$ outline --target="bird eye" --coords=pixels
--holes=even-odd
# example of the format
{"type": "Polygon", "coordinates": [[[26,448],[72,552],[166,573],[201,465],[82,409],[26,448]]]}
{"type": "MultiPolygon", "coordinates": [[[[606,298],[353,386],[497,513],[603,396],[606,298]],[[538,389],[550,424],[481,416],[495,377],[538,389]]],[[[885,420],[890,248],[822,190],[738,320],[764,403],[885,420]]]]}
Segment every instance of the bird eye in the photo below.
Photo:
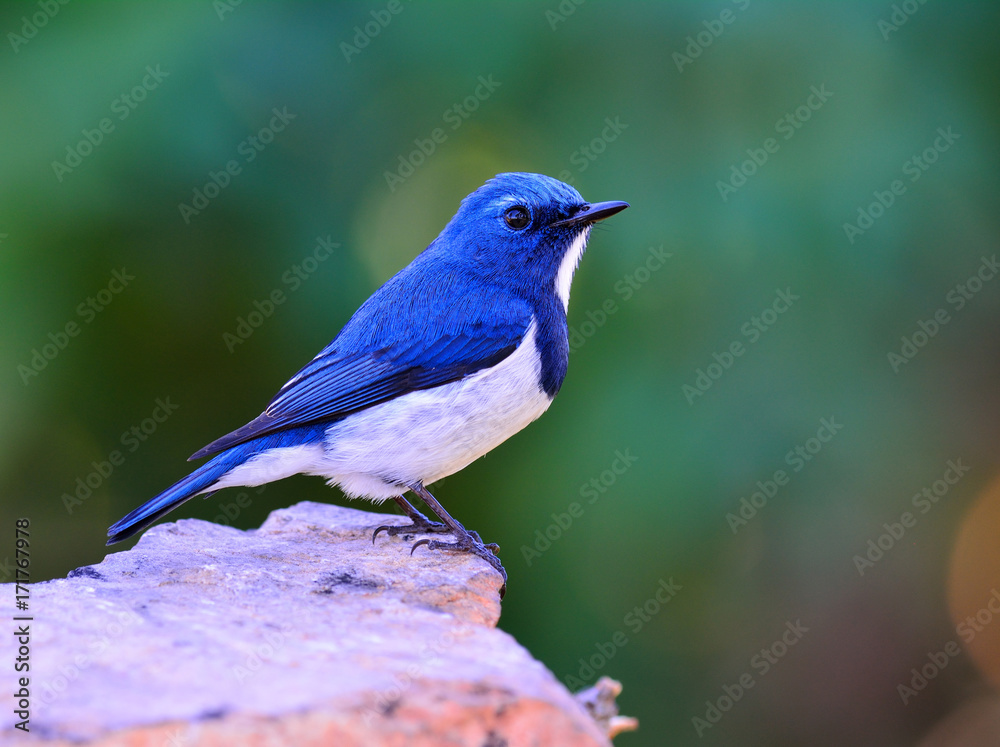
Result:
{"type": "Polygon", "coordinates": [[[504,216],[504,220],[509,227],[516,230],[520,230],[528,226],[530,222],[530,215],[527,209],[522,206],[515,206],[505,211],[504,216]]]}

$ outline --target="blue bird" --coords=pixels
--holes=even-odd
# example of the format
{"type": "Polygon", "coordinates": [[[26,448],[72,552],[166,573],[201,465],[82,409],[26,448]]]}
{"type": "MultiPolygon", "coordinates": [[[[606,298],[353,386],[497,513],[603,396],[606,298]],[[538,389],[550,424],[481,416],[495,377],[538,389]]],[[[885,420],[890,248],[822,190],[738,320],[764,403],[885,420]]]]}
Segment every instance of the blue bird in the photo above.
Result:
{"type": "Polygon", "coordinates": [[[300,473],[322,476],[349,495],[379,502],[392,498],[413,522],[402,527],[378,527],[390,535],[450,533],[455,542],[421,539],[412,546],[470,552],[484,559],[507,579],[495,544],[486,544],[449,514],[425,486],[463,469],[538,418],[550,406],[566,375],[569,354],[567,312],[571,282],[594,224],[629,207],[626,202],[587,203],[575,188],[542,174],[503,172],[469,195],[439,236],[406,267],[388,281],[360,307],[336,338],[281,388],[259,417],[199,450],[190,458],[215,457],[108,528],[109,545],[137,534],[190,498],[234,486],[257,486],[300,473]],[[430,521],[403,496],[412,490],[444,524],[430,521]]]}

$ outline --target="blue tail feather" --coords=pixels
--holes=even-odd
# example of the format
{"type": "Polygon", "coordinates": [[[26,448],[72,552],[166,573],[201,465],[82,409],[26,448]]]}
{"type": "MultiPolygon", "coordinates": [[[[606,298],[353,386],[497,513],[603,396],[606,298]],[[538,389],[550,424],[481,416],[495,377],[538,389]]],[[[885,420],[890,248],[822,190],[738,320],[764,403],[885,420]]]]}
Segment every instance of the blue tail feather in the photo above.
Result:
{"type": "Polygon", "coordinates": [[[144,530],[169,512],[208,488],[230,471],[258,454],[273,448],[311,443],[322,439],[328,424],[318,424],[307,427],[291,429],[238,445],[220,454],[118,521],[109,528],[107,545],[111,545],[126,539],[144,530]]]}

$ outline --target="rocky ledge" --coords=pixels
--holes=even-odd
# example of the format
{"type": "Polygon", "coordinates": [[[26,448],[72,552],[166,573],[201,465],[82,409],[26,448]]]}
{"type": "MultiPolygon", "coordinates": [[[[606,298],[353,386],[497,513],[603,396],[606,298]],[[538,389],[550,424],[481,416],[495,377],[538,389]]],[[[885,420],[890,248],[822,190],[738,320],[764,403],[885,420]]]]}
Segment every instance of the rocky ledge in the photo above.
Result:
{"type": "MultiPolygon", "coordinates": [[[[609,737],[635,725],[616,714],[617,683],[606,679],[577,699],[509,635],[499,630],[501,576],[480,559],[450,552],[409,552],[413,537],[381,537],[373,547],[372,529],[381,524],[403,524],[407,519],[322,504],[302,503],[272,513],[260,529],[243,531],[198,520],[183,520],[150,529],[133,549],[108,555],[101,563],[31,587],[30,735],[15,728],[18,718],[6,707],[0,716],[0,745],[256,745],[421,746],[610,745],[609,737]]],[[[7,636],[0,644],[0,660],[13,661],[18,644],[7,636]]]]}

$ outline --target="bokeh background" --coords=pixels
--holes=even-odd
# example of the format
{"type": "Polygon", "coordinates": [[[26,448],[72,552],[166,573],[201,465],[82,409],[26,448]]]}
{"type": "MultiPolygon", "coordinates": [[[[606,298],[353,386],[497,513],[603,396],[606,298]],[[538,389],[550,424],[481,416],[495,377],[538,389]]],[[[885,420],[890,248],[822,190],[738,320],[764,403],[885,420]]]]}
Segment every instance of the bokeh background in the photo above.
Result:
{"type": "MultiPolygon", "coordinates": [[[[596,229],[574,285],[569,321],[577,334],[564,390],[545,417],[435,491],[456,516],[502,546],[510,581],[501,624],[570,686],[608,674],[625,683],[619,705],[643,725],[617,744],[844,745],[977,744],[997,725],[1000,627],[988,605],[1000,582],[998,527],[1000,281],[988,267],[998,249],[998,4],[943,2],[408,3],[386,16],[387,3],[231,3],[69,3],[48,16],[40,3],[3,3],[0,20],[0,523],[12,540],[15,517],[32,518],[34,578],[51,578],[102,559],[106,526],[184,474],[192,451],[252,418],[283,382],[330,340],[364,298],[432,240],[465,195],[499,171],[537,171],[570,181],[590,200],[626,199],[633,207],[596,229]],[[181,210],[233,159],[240,169],[195,215],[181,210]],[[711,708],[748,673],[755,684],[715,720],[711,708]],[[267,317],[248,316],[277,289],[286,299],[267,317]],[[320,236],[339,245],[323,262],[308,261],[320,236]],[[437,127],[445,134],[428,157],[412,155],[437,127]],[[123,458],[110,475],[91,474],[117,449],[123,458]],[[575,502],[579,516],[562,529],[555,520],[575,502]],[[759,480],[770,493],[747,508],[759,480]],[[648,601],[673,584],[669,603],[648,601]]],[[[223,518],[244,529],[260,525],[270,510],[304,500],[346,502],[318,479],[298,477],[271,486],[236,511],[235,489],[186,505],[171,517],[223,518]]]]}

